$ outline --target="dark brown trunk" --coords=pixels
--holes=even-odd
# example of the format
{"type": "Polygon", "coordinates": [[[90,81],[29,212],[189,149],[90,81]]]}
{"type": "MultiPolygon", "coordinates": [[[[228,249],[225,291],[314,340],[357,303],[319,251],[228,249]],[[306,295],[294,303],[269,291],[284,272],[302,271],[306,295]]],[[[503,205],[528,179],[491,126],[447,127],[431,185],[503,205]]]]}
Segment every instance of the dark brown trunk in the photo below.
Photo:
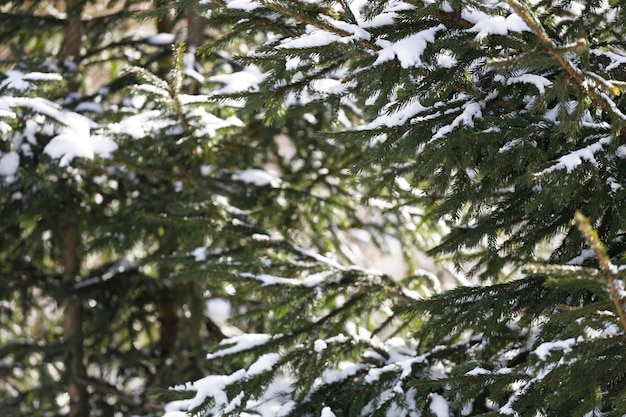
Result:
{"type": "Polygon", "coordinates": [[[173,303],[172,290],[171,288],[162,289],[159,312],[160,330],[159,338],[161,358],[166,358],[170,356],[175,345],[178,334],[179,326],[176,310],[173,303]]]}
{"type": "Polygon", "coordinates": [[[187,19],[188,23],[187,32],[187,47],[197,47],[201,45],[203,41],[204,29],[203,23],[200,19],[198,12],[198,2],[197,0],[190,4],[187,10],[187,19]]]}
{"type": "Polygon", "coordinates": [[[169,15],[169,8],[164,0],[157,0],[155,4],[157,8],[166,7],[168,10],[156,23],[157,33],[167,33],[171,32],[173,24],[170,14],[169,15]]]}
{"type": "MultiPolygon", "coordinates": [[[[84,361],[83,307],[80,301],[75,299],[70,295],[64,302],[64,336],[67,349],[66,358],[66,372],[70,402],[69,417],[89,417],[89,411],[87,386],[83,383],[86,379],[86,369],[84,361]]],[[[65,38],[65,54],[67,60],[75,65],[76,77],[69,80],[67,85],[69,94],[80,90],[80,76],[83,27],[81,18],[82,10],[82,0],[65,0],[67,19],[65,38]]],[[[63,260],[63,282],[66,289],[71,295],[73,286],[79,279],[81,262],[79,254],[81,243],[80,234],[76,220],[72,219],[60,227],[65,249],[63,260]]]]}
{"type": "Polygon", "coordinates": [[[68,81],[68,88],[69,92],[75,92],[79,90],[80,86],[79,78],[81,65],[81,60],[82,38],[84,30],[81,18],[82,8],[82,0],[65,0],[67,18],[65,40],[65,53],[67,61],[71,62],[75,65],[77,73],[76,78],[68,81]]]}
{"type": "MultiPolygon", "coordinates": [[[[64,302],[64,337],[67,348],[66,357],[66,370],[68,382],[68,392],[70,399],[69,417],[87,417],[89,413],[87,387],[81,382],[85,379],[86,373],[83,355],[83,311],[81,303],[70,296],[64,302]]],[[[65,246],[65,252],[63,258],[63,282],[69,293],[76,282],[80,272],[80,264],[79,249],[81,243],[77,225],[75,220],[70,220],[60,228],[65,246]]]]}

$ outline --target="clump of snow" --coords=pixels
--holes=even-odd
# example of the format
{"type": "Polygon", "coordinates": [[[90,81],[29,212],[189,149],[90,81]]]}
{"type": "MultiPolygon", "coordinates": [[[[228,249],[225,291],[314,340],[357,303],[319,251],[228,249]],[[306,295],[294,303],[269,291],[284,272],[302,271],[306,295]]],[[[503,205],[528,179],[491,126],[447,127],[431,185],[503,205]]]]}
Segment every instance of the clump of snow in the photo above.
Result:
{"type": "Polygon", "coordinates": [[[199,82],[203,82],[205,77],[196,70],[197,63],[195,55],[196,48],[192,46],[183,56],[183,73],[189,77],[194,79],[199,82]]]}
{"type": "Polygon", "coordinates": [[[450,417],[450,412],[449,405],[446,399],[442,396],[434,392],[431,396],[431,401],[429,407],[430,411],[437,417],[450,417]]]}
{"type": "Polygon", "coordinates": [[[278,188],[282,182],[281,178],[274,174],[262,169],[257,169],[255,168],[246,170],[238,171],[232,174],[231,178],[236,181],[240,181],[245,183],[254,185],[260,187],[266,186],[270,186],[274,188],[278,188]]]}
{"type": "Polygon", "coordinates": [[[94,154],[101,158],[107,158],[111,157],[112,153],[118,149],[118,145],[111,139],[105,136],[99,135],[95,135],[90,137],[90,144],[93,150],[94,154]]]}
{"type": "Polygon", "coordinates": [[[207,248],[203,246],[194,249],[191,253],[191,254],[194,258],[196,262],[202,262],[206,260],[207,256],[207,248]]]}
{"type": "Polygon", "coordinates": [[[10,177],[14,176],[17,172],[19,168],[20,156],[15,152],[8,152],[0,157],[0,176],[6,177],[10,177]]]}
{"type": "Polygon", "coordinates": [[[462,106],[463,111],[448,125],[439,128],[432,138],[433,141],[443,137],[461,125],[461,123],[466,127],[474,127],[474,119],[482,119],[482,109],[479,103],[469,101],[462,106]]]}
{"type": "Polygon", "coordinates": [[[447,29],[441,24],[438,26],[423,30],[394,43],[383,45],[383,48],[378,53],[378,57],[373,65],[379,65],[397,57],[402,67],[407,68],[414,66],[422,66],[421,56],[429,43],[433,43],[437,32],[447,29]]]}
{"type": "Polygon", "coordinates": [[[158,34],[145,38],[146,43],[157,46],[161,46],[172,45],[176,40],[176,35],[168,33],[158,33],[158,34]]]}
{"type": "Polygon", "coordinates": [[[283,285],[302,286],[311,288],[320,285],[329,276],[334,272],[330,270],[328,271],[324,271],[310,275],[303,279],[286,278],[268,274],[262,274],[240,273],[241,277],[253,279],[261,282],[263,286],[278,285],[278,284],[283,285]]]}
{"type": "Polygon", "coordinates": [[[487,370],[481,367],[477,367],[467,372],[466,371],[465,375],[471,376],[478,375],[482,375],[489,374],[491,373],[487,370]]]}
{"type": "Polygon", "coordinates": [[[53,138],[42,151],[54,159],[59,159],[59,166],[63,167],[68,165],[75,157],[82,157],[90,159],[94,158],[94,153],[85,137],[81,137],[72,133],[63,133],[53,138]]]}
{"type": "Polygon", "coordinates": [[[212,92],[217,95],[223,95],[232,94],[245,91],[257,91],[259,84],[265,79],[266,74],[261,72],[258,67],[252,65],[246,67],[241,71],[229,74],[220,74],[209,77],[208,81],[224,84],[224,86],[212,92]]]}
{"type": "Polygon", "coordinates": [[[397,11],[410,10],[416,7],[412,5],[401,1],[387,2],[382,12],[370,19],[366,19],[362,16],[361,11],[368,2],[368,0],[353,0],[347,3],[359,26],[363,28],[374,28],[392,24],[398,15],[397,11]]]}
{"type": "Polygon", "coordinates": [[[440,67],[447,68],[452,68],[455,64],[456,66],[457,61],[454,57],[454,56],[449,53],[441,52],[443,53],[438,54],[437,57],[437,63],[440,67]]]}
{"type": "Polygon", "coordinates": [[[519,32],[530,31],[530,29],[519,15],[513,13],[506,17],[502,16],[496,16],[490,15],[478,10],[470,8],[462,8],[461,18],[475,25],[467,31],[477,33],[475,40],[480,41],[489,35],[505,35],[509,32],[519,32]]]}
{"type": "Polygon", "coordinates": [[[549,356],[551,355],[552,351],[556,350],[560,350],[566,353],[571,351],[576,342],[574,338],[569,338],[569,339],[543,343],[536,348],[534,352],[541,360],[545,360],[549,356]]]}
{"type": "Polygon", "coordinates": [[[380,114],[376,119],[369,123],[360,127],[360,129],[372,129],[383,126],[390,127],[401,125],[411,118],[424,111],[426,108],[420,104],[418,100],[413,100],[411,103],[397,110],[380,114]]]}
{"type": "Polygon", "coordinates": [[[259,2],[252,0],[232,0],[227,2],[227,7],[231,9],[238,9],[247,11],[251,11],[263,6],[259,2]]]}
{"type": "Polygon", "coordinates": [[[252,240],[258,241],[261,242],[266,242],[271,240],[270,236],[266,234],[260,234],[256,233],[251,236],[252,240]]]}
{"type": "Polygon", "coordinates": [[[328,45],[334,42],[339,42],[343,40],[343,37],[327,31],[316,28],[308,24],[306,34],[298,38],[293,39],[289,39],[280,44],[278,48],[286,49],[293,48],[310,48],[328,45]]]}
{"type": "Polygon", "coordinates": [[[342,42],[353,40],[370,40],[371,34],[366,30],[362,28],[360,24],[354,24],[334,19],[327,15],[323,15],[322,18],[328,23],[338,29],[347,33],[351,33],[351,36],[343,37],[342,42]]]}
{"type": "Polygon", "coordinates": [[[267,334],[259,334],[255,333],[253,334],[246,334],[222,340],[219,345],[228,345],[230,346],[207,355],[207,359],[212,359],[233,354],[251,349],[257,346],[260,346],[270,341],[271,336],[267,334]]]}
{"type": "Polygon", "coordinates": [[[62,128],[59,134],[51,139],[49,143],[44,147],[43,152],[52,158],[59,160],[59,166],[63,167],[68,166],[75,157],[81,157],[91,159],[95,156],[108,157],[118,146],[111,140],[101,136],[91,137],[90,133],[90,129],[93,124],[91,120],[77,113],[68,112],[64,113],[62,121],[66,123],[66,127],[62,128]]]}
{"type": "Polygon", "coordinates": [[[79,113],[86,112],[90,112],[98,114],[102,114],[104,111],[102,104],[96,102],[90,101],[83,101],[85,102],[80,102],[74,109],[74,111],[79,113]]]}
{"type": "Polygon", "coordinates": [[[268,353],[259,357],[248,369],[247,376],[251,376],[260,374],[267,371],[271,371],[274,367],[274,366],[279,360],[281,356],[277,353],[268,353]]]}
{"type": "Polygon", "coordinates": [[[22,91],[29,90],[32,86],[32,82],[37,81],[62,81],[62,77],[58,74],[51,73],[33,72],[27,73],[17,70],[9,70],[3,74],[7,77],[0,82],[0,90],[7,88],[22,91]]]}
{"type": "Polygon", "coordinates": [[[587,249],[581,250],[581,253],[577,256],[571,259],[566,263],[569,265],[582,265],[586,260],[593,259],[596,255],[595,251],[592,249],[587,249]]]}
{"type": "Polygon", "coordinates": [[[549,173],[561,169],[565,169],[567,173],[571,173],[574,169],[585,161],[587,161],[593,164],[597,164],[595,157],[595,154],[603,150],[604,146],[610,143],[612,140],[612,136],[604,136],[597,141],[585,147],[571,152],[559,158],[556,164],[544,170],[541,174],[549,173]]]}
{"type": "Polygon", "coordinates": [[[533,74],[522,74],[522,75],[511,77],[507,79],[507,86],[516,83],[526,83],[533,84],[538,90],[540,94],[544,94],[545,88],[551,86],[552,82],[548,79],[542,76],[537,75],[533,74]]]}
{"type": "Polygon", "coordinates": [[[331,79],[327,78],[315,80],[311,83],[311,87],[315,90],[323,93],[340,95],[346,91],[345,87],[340,80],[331,79]]]}
{"type": "Polygon", "coordinates": [[[326,349],[327,347],[327,342],[321,339],[317,339],[314,343],[314,351],[318,353],[326,349]]]}
{"type": "Polygon", "coordinates": [[[224,323],[230,318],[232,310],[232,306],[230,302],[222,298],[210,298],[206,303],[206,313],[209,318],[215,323],[224,323]]]}
{"type": "Polygon", "coordinates": [[[330,407],[324,407],[321,412],[321,413],[320,417],[336,417],[336,416],[333,412],[330,407]]]}

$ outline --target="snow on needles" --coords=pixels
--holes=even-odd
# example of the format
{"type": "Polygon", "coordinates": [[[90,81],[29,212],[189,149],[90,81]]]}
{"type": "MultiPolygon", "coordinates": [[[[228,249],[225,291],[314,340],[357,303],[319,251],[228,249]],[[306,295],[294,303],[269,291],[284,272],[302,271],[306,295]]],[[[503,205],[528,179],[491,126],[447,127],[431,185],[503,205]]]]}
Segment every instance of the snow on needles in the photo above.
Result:
{"type": "Polygon", "coordinates": [[[81,157],[91,159],[96,155],[97,150],[101,150],[103,156],[107,156],[118,147],[113,141],[102,138],[101,140],[107,142],[103,147],[93,146],[90,130],[94,123],[86,117],[76,113],[68,112],[64,114],[64,120],[66,127],[61,128],[60,132],[44,147],[43,152],[54,159],[58,159],[61,167],[68,166],[74,157],[81,157]]]}
{"type": "Polygon", "coordinates": [[[262,169],[253,168],[253,169],[238,171],[232,174],[232,180],[239,181],[259,187],[269,186],[273,188],[279,188],[282,181],[280,177],[272,173],[262,169]]]}
{"type": "MultiPolygon", "coordinates": [[[[43,149],[44,153],[57,160],[62,167],[68,166],[75,157],[90,158],[97,156],[104,158],[109,157],[111,153],[117,149],[117,144],[111,139],[91,134],[92,129],[99,126],[90,119],[80,114],[62,109],[59,105],[50,101],[40,98],[0,96],[0,109],[4,110],[5,115],[16,118],[19,110],[43,116],[41,120],[35,116],[30,118],[32,128],[47,131],[53,136],[43,149]]],[[[6,177],[16,175],[19,168],[20,157],[13,152],[0,155],[0,175],[6,177]]],[[[22,149],[25,153],[30,153],[30,147],[24,148],[24,138],[31,146],[37,143],[32,129],[26,129],[20,134],[16,134],[12,139],[16,150],[22,149]]],[[[57,79],[54,77],[46,77],[42,75],[37,75],[36,79],[57,79]]],[[[23,79],[35,79],[31,76],[23,79]]]]}
{"type": "Polygon", "coordinates": [[[461,18],[475,25],[468,31],[477,33],[475,40],[480,41],[489,35],[505,35],[511,32],[519,32],[530,31],[530,29],[518,14],[513,13],[506,17],[489,15],[479,10],[468,8],[463,8],[461,14],[461,18]]]}
{"type": "Polygon", "coordinates": [[[0,91],[6,88],[21,91],[29,90],[33,86],[33,82],[42,81],[62,81],[62,77],[58,74],[53,73],[31,72],[27,73],[17,70],[10,70],[3,74],[7,77],[0,82],[0,91]]]}
{"type": "Polygon", "coordinates": [[[593,164],[598,164],[595,158],[595,154],[603,150],[604,146],[610,144],[612,140],[612,136],[604,136],[596,142],[585,147],[571,152],[559,158],[557,163],[546,169],[541,173],[544,174],[549,173],[561,169],[565,169],[567,173],[571,173],[574,169],[585,161],[587,161],[593,164]]]}
{"type": "Polygon", "coordinates": [[[423,30],[394,43],[386,43],[378,53],[378,57],[373,65],[379,65],[397,57],[402,67],[407,68],[414,66],[422,66],[421,57],[428,44],[434,42],[436,33],[447,29],[442,23],[438,26],[423,30]]]}

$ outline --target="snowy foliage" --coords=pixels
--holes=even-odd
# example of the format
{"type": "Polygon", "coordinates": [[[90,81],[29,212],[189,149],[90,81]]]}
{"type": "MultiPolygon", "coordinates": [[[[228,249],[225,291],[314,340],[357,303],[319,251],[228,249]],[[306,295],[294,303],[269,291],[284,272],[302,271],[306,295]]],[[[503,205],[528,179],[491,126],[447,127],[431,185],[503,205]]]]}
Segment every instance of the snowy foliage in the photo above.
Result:
{"type": "MultiPolygon", "coordinates": [[[[228,371],[177,388],[191,398],[168,404],[166,417],[195,413],[208,415],[329,416],[613,415],[626,414],[622,347],[626,325],[623,302],[624,161],[623,38],[626,11],[620,5],[604,2],[370,1],[217,1],[208,16],[212,24],[231,28],[226,35],[209,46],[215,52],[239,39],[263,39],[263,44],[236,58],[240,69],[212,79],[220,85],[217,97],[225,103],[235,101],[246,111],[262,113],[266,125],[278,125],[323,103],[336,125],[318,135],[325,140],[365,145],[356,169],[385,168],[380,172],[422,188],[415,193],[431,202],[423,217],[445,221],[450,230],[431,253],[450,254],[459,267],[465,267],[493,285],[460,288],[434,295],[424,293],[427,272],[398,282],[371,272],[321,265],[329,275],[313,289],[305,284],[308,272],[298,271],[298,278],[268,274],[237,274],[233,284],[238,295],[247,294],[266,307],[263,336],[244,333],[223,341],[209,355],[209,363],[228,360],[228,371]],[[518,270],[517,279],[508,281],[510,270],[518,270]]],[[[258,308],[234,315],[232,323],[245,323],[259,316],[258,308]]]]}
{"type": "Polygon", "coordinates": [[[171,44],[185,38],[184,33],[127,34],[114,46],[100,44],[116,38],[103,35],[117,20],[89,19],[83,62],[39,65],[23,62],[0,75],[0,213],[3,217],[0,268],[9,277],[0,284],[0,340],[12,390],[0,399],[19,415],[36,403],[50,416],[73,406],[59,386],[77,381],[89,390],[93,415],[113,415],[116,405],[127,414],[156,414],[146,388],[173,386],[161,395],[165,417],[230,415],[272,417],[626,416],[623,346],[626,331],[624,234],[626,166],[624,81],[626,9],[618,2],[601,1],[361,0],[205,0],[185,2],[156,2],[139,17],[155,19],[163,30],[196,6],[215,40],[197,49],[171,44]],[[112,78],[90,95],[66,91],[88,64],[97,67],[100,59],[110,62],[112,78]],[[62,336],[62,319],[74,302],[85,314],[78,366],[71,367],[77,339],[62,336]],[[383,266],[373,260],[388,246],[401,254],[383,266]],[[438,263],[421,267],[427,248],[438,263]],[[120,61],[134,63],[117,73],[120,61]]]}

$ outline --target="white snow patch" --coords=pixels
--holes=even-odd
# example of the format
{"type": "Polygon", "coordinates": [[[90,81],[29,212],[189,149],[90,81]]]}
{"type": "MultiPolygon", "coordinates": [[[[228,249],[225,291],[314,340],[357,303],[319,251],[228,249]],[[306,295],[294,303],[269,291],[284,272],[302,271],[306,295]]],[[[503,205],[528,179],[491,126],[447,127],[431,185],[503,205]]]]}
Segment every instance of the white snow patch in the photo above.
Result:
{"type": "Polygon", "coordinates": [[[378,65],[391,60],[397,57],[402,67],[407,68],[414,66],[422,66],[421,56],[429,43],[433,43],[437,32],[447,29],[444,25],[440,24],[438,26],[423,30],[382,48],[378,53],[378,57],[373,65],[378,65]]]}
{"type": "Polygon", "coordinates": [[[437,417],[450,417],[450,412],[449,405],[446,399],[442,396],[434,392],[431,396],[431,401],[429,407],[430,411],[437,417]]]}
{"type": "Polygon", "coordinates": [[[437,64],[442,67],[445,68],[452,68],[455,64],[456,66],[457,60],[451,54],[447,53],[440,53],[437,57],[437,64]]]}
{"type": "Polygon", "coordinates": [[[597,163],[595,159],[595,154],[603,150],[604,145],[609,144],[612,140],[611,136],[604,136],[596,142],[583,148],[574,151],[559,158],[556,164],[542,171],[542,174],[549,173],[561,169],[565,169],[567,173],[571,173],[574,169],[585,161],[595,164],[597,163]]]}
{"type": "Polygon", "coordinates": [[[327,342],[321,339],[317,339],[314,343],[314,351],[318,353],[326,349],[327,347],[327,342]]]}
{"type": "Polygon", "coordinates": [[[533,74],[523,74],[523,75],[507,78],[507,85],[518,83],[526,83],[533,84],[538,90],[540,94],[544,94],[545,88],[551,86],[552,82],[548,79],[542,76],[537,75],[533,74]]]}
{"type": "Polygon", "coordinates": [[[576,342],[574,338],[569,338],[569,339],[543,343],[536,348],[534,352],[541,360],[545,360],[549,356],[553,350],[562,350],[565,354],[571,351],[576,342]]]}
{"type": "Polygon", "coordinates": [[[384,126],[388,127],[392,127],[404,124],[408,120],[427,109],[420,104],[418,100],[414,100],[407,105],[402,107],[398,110],[381,114],[371,122],[360,127],[361,130],[373,129],[384,126]]]}
{"type": "Polygon", "coordinates": [[[276,363],[279,361],[280,357],[279,353],[268,353],[259,357],[248,369],[247,376],[251,376],[260,374],[267,371],[271,371],[276,363]]]}
{"type": "Polygon", "coordinates": [[[262,169],[253,168],[248,170],[238,171],[232,174],[231,178],[236,181],[240,181],[245,183],[254,185],[259,187],[268,186],[268,185],[274,188],[278,188],[282,181],[280,177],[274,174],[262,169]]]}
{"type": "Polygon", "coordinates": [[[333,412],[330,407],[324,407],[321,412],[321,413],[320,417],[336,417],[336,416],[333,412]]]}
{"type": "Polygon", "coordinates": [[[102,114],[104,111],[102,104],[90,101],[86,101],[84,102],[80,102],[73,110],[79,113],[84,112],[92,112],[98,114],[102,114]]]}
{"type": "Polygon", "coordinates": [[[454,119],[451,123],[438,129],[431,139],[432,142],[443,137],[461,125],[462,122],[465,127],[474,127],[474,119],[482,119],[482,109],[479,103],[473,102],[467,102],[462,106],[463,110],[461,114],[454,119]]]}
{"type": "Polygon", "coordinates": [[[195,257],[194,258],[196,262],[202,262],[206,260],[207,254],[207,248],[203,246],[194,249],[191,253],[191,255],[195,257]]]}
{"type": "Polygon", "coordinates": [[[461,18],[475,25],[467,31],[477,33],[475,40],[479,41],[490,35],[505,35],[509,32],[517,32],[530,31],[530,29],[525,23],[520,16],[516,14],[512,14],[506,17],[502,16],[493,16],[472,8],[462,8],[461,18]]]}
{"type": "Polygon", "coordinates": [[[166,33],[161,33],[154,35],[147,38],[144,40],[149,44],[159,46],[167,45],[171,45],[176,42],[176,37],[174,34],[166,33]]]}
{"type": "Polygon", "coordinates": [[[577,256],[571,259],[566,263],[569,265],[582,265],[585,261],[589,259],[593,259],[596,255],[594,250],[589,248],[581,251],[581,253],[577,256]]]}
{"type": "Polygon", "coordinates": [[[231,0],[233,1],[228,1],[227,6],[227,8],[234,9],[238,9],[240,10],[251,11],[263,6],[259,3],[259,2],[251,0],[231,0]]]}
{"type": "Polygon", "coordinates": [[[319,29],[311,25],[307,25],[306,34],[298,38],[290,39],[282,42],[277,48],[282,49],[292,49],[311,48],[329,45],[330,43],[345,41],[349,39],[327,31],[319,29]]]}
{"type": "Polygon", "coordinates": [[[318,273],[312,274],[303,279],[286,278],[268,274],[259,274],[257,275],[249,273],[241,273],[240,276],[246,278],[250,278],[261,282],[263,286],[278,285],[302,286],[310,288],[320,285],[327,277],[333,273],[332,271],[323,271],[318,273]]]}
{"type": "Polygon", "coordinates": [[[62,81],[63,78],[58,74],[51,73],[33,72],[27,73],[17,70],[9,70],[3,74],[7,77],[0,82],[0,90],[7,88],[22,91],[30,89],[33,81],[62,81]]]}
{"type": "Polygon", "coordinates": [[[465,375],[472,376],[477,375],[481,375],[490,374],[491,372],[481,367],[477,367],[468,372],[467,371],[465,375]]]}
{"type": "Polygon", "coordinates": [[[6,177],[10,177],[14,176],[17,172],[19,168],[20,156],[15,152],[8,152],[0,157],[0,176],[6,177]]]}
{"type": "Polygon", "coordinates": [[[241,71],[229,74],[221,74],[212,76],[208,78],[209,81],[224,84],[224,86],[214,91],[213,94],[218,95],[223,95],[232,94],[245,91],[257,91],[259,84],[265,79],[266,74],[261,72],[259,68],[255,66],[247,66],[241,71]]]}
{"type": "Polygon", "coordinates": [[[206,313],[209,318],[214,322],[219,324],[224,323],[231,317],[232,307],[230,302],[222,298],[210,298],[206,303],[206,313]]]}
{"type": "Polygon", "coordinates": [[[233,345],[228,347],[207,355],[207,359],[213,359],[248,350],[266,343],[271,339],[271,335],[265,334],[251,333],[253,334],[245,334],[225,339],[220,342],[220,345],[233,345]]]}

